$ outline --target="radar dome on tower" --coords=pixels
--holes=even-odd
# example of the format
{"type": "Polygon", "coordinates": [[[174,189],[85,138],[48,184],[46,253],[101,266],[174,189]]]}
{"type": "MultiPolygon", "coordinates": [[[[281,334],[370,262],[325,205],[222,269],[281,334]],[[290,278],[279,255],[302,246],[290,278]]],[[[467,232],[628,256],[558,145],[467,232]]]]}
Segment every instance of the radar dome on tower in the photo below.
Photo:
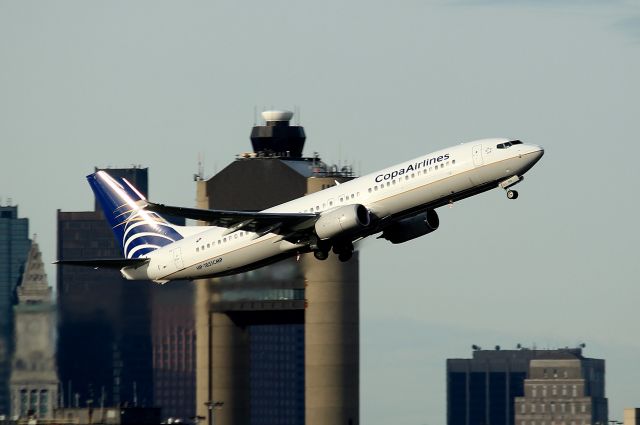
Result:
{"type": "Polygon", "coordinates": [[[261,115],[267,124],[270,122],[289,122],[293,116],[293,112],[285,110],[269,110],[261,112],[261,115]]]}

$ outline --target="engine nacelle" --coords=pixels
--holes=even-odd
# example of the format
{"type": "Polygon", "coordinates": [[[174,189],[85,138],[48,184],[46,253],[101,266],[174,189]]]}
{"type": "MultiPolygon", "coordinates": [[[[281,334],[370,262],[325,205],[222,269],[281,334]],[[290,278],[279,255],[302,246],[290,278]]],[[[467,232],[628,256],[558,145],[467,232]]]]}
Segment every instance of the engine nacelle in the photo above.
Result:
{"type": "Polygon", "coordinates": [[[370,215],[368,210],[362,204],[354,204],[340,207],[322,214],[315,224],[315,229],[316,233],[320,239],[329,239],[347,231],[354,230],[368,226],[370,222],[370,215]]]}
{"type": "Polygon", "coordinates": [[[430,233],[436,230],[439,226],[439,219],[437,213],[433,210],[429,210],[429,211],[395,222],[384,229],[380,238],[384,238],[394,244],[402,243],[430,233]]]}

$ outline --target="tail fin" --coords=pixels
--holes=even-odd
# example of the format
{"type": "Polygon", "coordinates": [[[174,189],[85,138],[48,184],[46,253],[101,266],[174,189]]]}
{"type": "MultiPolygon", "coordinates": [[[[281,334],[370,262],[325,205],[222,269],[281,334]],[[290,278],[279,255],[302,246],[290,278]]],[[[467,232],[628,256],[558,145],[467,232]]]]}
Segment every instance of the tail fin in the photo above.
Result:
{"type": "Polygon", "coordinates": [[[120,245],[124,254],[125,258],[139,258],[150,252],[183,238],[179,226],[172,225],[156,213],[144,210],[142,204],[146,199],[133,185],[123,178],[117,180],[104,171],[99,171],[88,176],[87,179],[114,233],[116,240],[120,245]]]}

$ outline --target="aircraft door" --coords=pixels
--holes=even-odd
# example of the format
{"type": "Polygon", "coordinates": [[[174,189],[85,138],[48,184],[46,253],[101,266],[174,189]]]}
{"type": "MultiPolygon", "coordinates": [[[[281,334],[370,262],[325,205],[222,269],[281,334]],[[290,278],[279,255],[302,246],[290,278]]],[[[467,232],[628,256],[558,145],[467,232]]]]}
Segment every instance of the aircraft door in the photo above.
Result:
{"type": "Polygon", "coordinates": [[[472,149],[473,162],[475,166],[479,166],[483,164],[482,149],[482,145],[474,145],[472,149]]]}
{"type": "Polygon", "coordinates": [[[181,248],[177,248],[171,251],[171,252],[176,269],[176,270],[180,270],[184,268],[184,265],[181,253],[181,248]]]}

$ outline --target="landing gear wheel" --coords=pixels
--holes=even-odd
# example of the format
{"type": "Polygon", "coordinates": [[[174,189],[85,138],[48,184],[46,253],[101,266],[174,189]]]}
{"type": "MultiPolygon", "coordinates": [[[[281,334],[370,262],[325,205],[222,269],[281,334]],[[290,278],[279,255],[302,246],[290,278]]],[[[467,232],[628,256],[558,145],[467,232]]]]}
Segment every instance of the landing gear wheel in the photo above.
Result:
{"type": "Polygon", "coordinates": [[[514,190],[508,190],[507,193],[507,198],[510,199],[517,199],[518,197],[518,192],[514,190]]]}
{"type": "Polygon", "coordinates": [[[351,259],[353,255],[353,251],[345,251],[338,254],[338,258],[341,262],[345,262],[350,260],[351,259]]]}
{"type": "Polygon", "coordinates": [[[328,257],[328,252],[326,251],[321,250],[317,250],[315,251],[314,252],[314,257],[319,260],[326,260],[328,257]]]}

